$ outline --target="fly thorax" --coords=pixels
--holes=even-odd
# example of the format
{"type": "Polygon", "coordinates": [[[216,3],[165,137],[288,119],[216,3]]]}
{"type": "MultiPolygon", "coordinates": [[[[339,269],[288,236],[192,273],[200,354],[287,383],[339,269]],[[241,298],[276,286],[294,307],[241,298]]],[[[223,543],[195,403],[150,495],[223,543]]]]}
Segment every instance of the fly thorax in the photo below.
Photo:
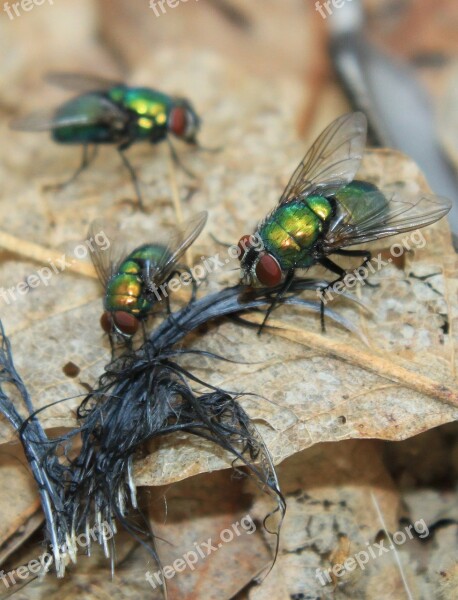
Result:
{"type": "Polygon", "coordinates": [[[272,254],[279,262],[283,270],[288,270],[295,267],[303,262],[306,255],[313,250],[314,245],[322,232],[326,221],[332,213],[332,206],[324,196],[312,196],[302,200],[298,200],[288,203],[279,206],[262,225],[261,234],[266,250],[272,254]]]}
{"type": "Polygon", "coordinates": [[[127,88],[123,85],[118,85],[120,86],[115,86],[110,89],[107,94],[110,99],[115,102],[120,104],[124,102],[126,94],[127,88]]]}
{"type": "Polygon", "coordinates": [[[143,288],[141,280],[137,275],[128,273],[121,272],[111,278],[106,287],[105,298],[104,302],[106,310],[111,311],[121,310],[135,314],[138,310],[138,300],[141,296],[143,288]]]}

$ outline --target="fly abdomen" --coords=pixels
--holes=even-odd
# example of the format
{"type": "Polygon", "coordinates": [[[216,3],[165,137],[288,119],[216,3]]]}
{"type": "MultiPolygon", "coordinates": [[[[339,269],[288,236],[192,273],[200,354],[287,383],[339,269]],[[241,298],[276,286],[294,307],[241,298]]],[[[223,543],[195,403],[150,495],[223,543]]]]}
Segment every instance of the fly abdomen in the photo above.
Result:
{"type": "Polygon", "coordinates": [[[134,251],[130,254],[128,258],[132,261],[136,261],[140,266],[146,262],[148,262],[153,265],[157,265],[165,260],[169,255],[166,248],[163,244],[145,244],[134,251]]]}
{"type": "Polygon", "coordinates": [[[56,122],[64,122],[69,124],[58,126],[52,130],[52,136],[55,141],[59,143],[70,144],[89,144],[112,143],[116,142],[116,131],[109,120],[104,123],[99,119],[94,118],[100,113],[103,96],[99,93],[92,93],[79,96],[67,102],[57,109],[55,118],[56,122]],[[87,116],[87,124],[82,120],[81,115],[87,116]],[[75,124],[71,124],[72,118],[75,118],[75,124]]]}
{"type": "Polygon", "coordinates": [[[355,180],[350,183],[339,190],[334,196],[338,209],[342,210],[351,217],[352,223],[359,223],[365,220],[371,215],[379,215],[388,214],[389,210],[389,205],[386,197],[374,184],[359,180],[355,180]]]}

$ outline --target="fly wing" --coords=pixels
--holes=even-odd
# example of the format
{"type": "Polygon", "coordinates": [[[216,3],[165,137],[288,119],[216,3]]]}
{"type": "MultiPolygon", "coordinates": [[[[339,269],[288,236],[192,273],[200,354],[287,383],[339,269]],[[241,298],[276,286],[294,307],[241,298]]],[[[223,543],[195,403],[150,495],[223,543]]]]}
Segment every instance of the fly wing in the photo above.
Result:
{"type": "Polygon", "coordinates": [[[83,92],[103,91],[111,88],[123,85],[122,82],[112,80],[94,75],[77,73],[55,72],[50,72],[45,75],[44,79],[46,82],[70,91],[83,92]]]}
{"type": "Polygon", "coordinates": [[[91,257],[94,267],[101,282],[105,287],[110,278],[118,271],[120,265],[128,253],[126,242],[121,233],[110,221],[97,219],[91,223],[88,233],[88,241],[91,245],[91,257]]]}
{"type": "Polygon", "coordinates": [[[87,125],[91,124],[91,120],[87,114],[76,114],[72,117],[68,116],[65,117],[56,115],[56,110],[45,110],[43,111],[37,111],[23,117],[13,120],[10,124],[10,128],[19,131],[47,131],[59,128],[60,127],[76,125],[87,125]]]}
{"type": "Polygon", "coordinates": [[[364,114],[360,112],[346,114],[338,118],[324,130],[311,147],[294,173],[279,202],[283,204],[307,195],[314,191],[326,190],[327,195],[333,193],[354,179],[360,165],[366,143],[367,129],[367,120],[364,114]]]}
{"type": "Polygon", "coordinates": [[[99,94],[88,94],[71,102],[71,108],[69,102],[66,106],[70,109],[66,111],[62,110],[63,107],[51,110],[38,111],[12,121],[9,126],[14,130],[25,131],[48,131],[70,126],[78,126],[104,124],[115,124],[118,129],[122,128],[128,121],[128,114],[107,98],[99,94]]]}
{"type": "MultiPolygon", "coordinates": [[[[390,189],[381,191],[377,190],[369,192],[364,196],[364,208],[360,196],[354,198],[353,206],[356,210],[347,211],[339,206],[340,213],[330,226],[323,243],[323,251],[328,254],[340,248],[363,243],[428,226],[444,217],[450,211],[452,204],[448,199],[438,196],[421,192],[413,196],[407,194],[403,191],[390,189]]],[[[352,204],[352,199],[348,198],[347,206],[352,204]]]]}
{"type": "Polygon", "coordinates": [[[202,231],[206,223],[208,216],[208,212],[204,211],[191,218],[183,227],[176,230],[169,242],[164,247],[164,252],[161,259],[158,261],[157,268],[154,274],[154,279],[156,284],[164,281],[170,274],[181,257],[197,238],[202,231]]]}

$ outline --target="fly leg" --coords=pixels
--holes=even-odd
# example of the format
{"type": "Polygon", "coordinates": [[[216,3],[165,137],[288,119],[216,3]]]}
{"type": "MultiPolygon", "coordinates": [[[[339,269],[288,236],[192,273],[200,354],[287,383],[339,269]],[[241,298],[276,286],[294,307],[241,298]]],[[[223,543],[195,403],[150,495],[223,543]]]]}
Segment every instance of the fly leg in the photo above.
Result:
{"type": "Polygon", "coordinates": [[[320,310],[320,320],[322,333],[326,333],[325,321],[324,317],[325,315],[325,311],[324,294],[327,290],[331,288],[338,282],[342,281],[348,273],[341,267],[328,258],[323,256],[319,261],[321,265],[330,271],[340,276],[325,287],[321,289],[320,310]]]}
{"type": "Polygon", "coordinates": [[[220,240],[215,236],[214,237],[213,233],[209,233],[209,235],[216,244],[223,247],[228,248],[230,248],[234,246],[234,243],[230,243],[224,242],[220,240]]]}
{"type": "Polygon", "coordinates": [[[142,331],[143,339],[143,340],[146,346],[147,340],[147,336],[146,323],[145,319],[141,319],[140,322],[142,331]]]}
{"type": "Polygon", "coordinates": [[[291,285],[294,279],[295,270],[291,268],[288,272],[282,287],[269,307],[266,313],[263,321],[261,325],[258,330],[258,335],[260,335],[271,313],[278,303],[287,292],[291,285]]]}
{"type": "Polygon", "coordinates": [[[140,188],[138,177],[133,167],[124,152],[129,148],[133,141],[129,140],[118,146],[117,149],[123,163],[129,174],[135,189],[137,200],[140,210],[145,211],[140,188]]]}
{"type": "Polygon", "coordinates": [[[82,159],[80,165],[72,176],[67,180],[61,183],[55,184],[47,185],[43,188],[46,190],[58,191],[66,187],[72,183],[78,178],[81,173],[87,169],[94,160],[97,154],[98,149],[96,145],[93,146],[93,151],[90,155],[89,150],[89,145],[84,143],[83,148],[82,159]]]}
{"type": "Polygon", "coordinates": [[[173,312],[172,310],[170,298],[168,294],[166,294],[164,300],[166,307],[167,315],[168,315],[174,320],[172,316],[173,312]]]}
{"type": "Polygon", "coordinates": [[[197,179],[196,175],[185,167],[180,158],[177,152],[170,139],[167,136],[167,140],[169,147],[172,159],[175,165],[178,167],[189,177],[193,179],[197,179]]]}
{"type": "Polygon", "coordinates": [[[196,280],[193,275],[192,270],[188,267],[184,265],[180,266],[180,268],[190,276],[191,280],[192,289],[191,294],[191,298],[189,302],[190,303],[194,302],[196,300],[198,285],[196,280]]]}
{"type": "Polygon", "coordinates": [[[111,360],[114,361],[115,357],[116,350],[115,345],[114,338],[113,340],[113,335],[110,333],[108,336],[110,344],[111,352],[111,360]]]}
{"type": "MultiPolygon", "coordinates": [[[[186,331],[176,319],[175,317],[172,309],[169,295],[168,294],[165,296],[165,300],[166,310],[168,315],[168,319],[170,319],[178,330],[183,332],[187,332],[186,331]]],[[[171,277],[173,274],[172,272],[171,277]]]]}
{"type": "Polygon", "coordinates": [[[196,140],[192,141],[192,146],[199,150],[199,151],[208,153],[215,154],[219,153],[224,149],[223,146],[213,147],[209,147],[203,146],[196,140]]]}
{"type": "Polygon", "coordinates": [[[145,349],[146,357],[150,362],[151,360],[150,350],[150,346],[148,343],[148,337],[146,327],[146,319],[142,319],[141,322],[142,331],[144,343],[143,348],[145,349]]]}
{"type": "MultiPolygon", "coordinates": [[[[367,264],[371,261],[372,257],[372,252],[365,250],[350,250],[340,249],[342,250],[337,250],[333,253],[343,256],[356,257],[363,257],[364,259],[361,265],[354,271],[357,271],[362,268],[365,268],[367,264]]],[[[365,279],[364,283],[370,287],[376,288],[380,286],[380,284],[375,284],[371,283],[365,279]]]]}
{"type": "MultiPolygon", "coordinates": [[[[180,276],[183,271],[189,274],[191,279],[192,287],[191,297],[189,301],[188,306],[195,301],[197,293],[197,283],[192,274],[191,269],[183,265],[180,265],[180,270],[174,270],[170,275],[169,279],[176,275],[180,276]]],[[[175,318],[171,309],[170,300],[167,295],[166,302],[167,306],[167,310],[169,317],[175,325],[179,330],[184,332],[185,330],[175,318]]]]}

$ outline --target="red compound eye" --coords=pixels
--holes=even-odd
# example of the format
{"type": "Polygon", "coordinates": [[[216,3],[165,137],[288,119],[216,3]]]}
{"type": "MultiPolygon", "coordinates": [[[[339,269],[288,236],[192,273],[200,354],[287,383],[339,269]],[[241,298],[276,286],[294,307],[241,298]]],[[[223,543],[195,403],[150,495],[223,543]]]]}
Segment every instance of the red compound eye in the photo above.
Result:
{"type": "Polygon", "coordinates": [[[139,322],[137,318],[131,314],[126,312],[121,311],[117,311],[113,313],[113,319],[114,323],[119,331],[127,336],[133,336],[138,330],[139,326],[139,322]]]}
{"type": "Polygon", "coordinates": [[[238,245],[239,254],[238,256],[240,261],[242,259],[247,251],[250,247],[251,237],[250,235],[245,235],[240,238],[238,245]]]}
{"type": "Polygon", "coordinates": [[[187,112],[185,108],[181,107],[176,107],[171,111],[170,118],[170,129],[176,137],[181,137],[185,135],[187,130],[188,121],[187,112]]]}
{"type": "Polygon", "coordinates": [[[271,254],[264,254],[259,260],[256,266],[256,276],[261,284],[268,287],[273,287],[279,284],[282,278],[282,270],[277,260],[271,254]]]}
{"type": "Polygon", "coordinates": [[[101,318],[100,323],[102,328],[106,333],[110,333],[112,332],[113,324],[112,316],[110,312],[106,311],[107,312],[104,312],[101,318]]]}
{"type": "Polygon", "coordinates": [[[113,313],[106,311],[101,318],[101,325],[103,330],[107,333],[112,334],[115,326],[121,333],[127,336],[133,336],[138,331],[139,325],[139,321],[135,316],[123,311],[117,311],[113,313]]]}

